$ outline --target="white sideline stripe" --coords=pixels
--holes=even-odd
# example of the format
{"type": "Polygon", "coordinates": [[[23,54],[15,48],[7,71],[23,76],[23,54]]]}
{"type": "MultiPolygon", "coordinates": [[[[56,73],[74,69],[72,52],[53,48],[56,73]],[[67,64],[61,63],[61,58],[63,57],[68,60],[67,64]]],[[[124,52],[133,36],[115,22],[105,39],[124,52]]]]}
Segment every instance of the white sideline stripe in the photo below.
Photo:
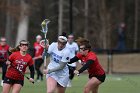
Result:
{"type": "Polygon", "coordinates": [[[123,79],[120,77],[107,77],[109,78],[105,78],[110,81],[110,80],[115,81],[119,81],[123,79]]]}

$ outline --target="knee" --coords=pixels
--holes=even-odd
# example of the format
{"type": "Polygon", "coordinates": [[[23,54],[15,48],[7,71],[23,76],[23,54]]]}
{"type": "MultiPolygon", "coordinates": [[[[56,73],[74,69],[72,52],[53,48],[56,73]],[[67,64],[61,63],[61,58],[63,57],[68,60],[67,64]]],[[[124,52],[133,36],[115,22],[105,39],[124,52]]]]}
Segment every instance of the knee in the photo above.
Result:
{"type": "Polygon", "coordinates": [[[54,93],[55,92],[55,88],[53,88],[50,86],[51,87],[47,87],[47,93],[54,93]]]}
{"type": "Polygon", "coordinates": [[[53,90],[48,90],[47,93],[54,93],[53,90]]]}
{"type": "Polygon", "coordinates": [[[84,93],[89,93],[90,92],[90,88],[88,87],[84,87],[84,93]]]}

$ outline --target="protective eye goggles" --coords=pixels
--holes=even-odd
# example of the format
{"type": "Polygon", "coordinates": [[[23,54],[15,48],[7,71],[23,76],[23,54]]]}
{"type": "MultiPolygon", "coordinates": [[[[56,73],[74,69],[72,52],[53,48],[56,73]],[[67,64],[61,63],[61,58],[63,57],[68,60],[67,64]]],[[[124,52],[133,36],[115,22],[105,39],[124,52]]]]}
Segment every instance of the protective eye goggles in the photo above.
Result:
{"type": "Polygon", "coordinates": [[[83,51],[88,50],[85,48],[78,48],[83,51]]]}
{"type": "Polygon", "coordinates": [[[29,46],[29,44],[25,44],[21,43],[20,46],[29,46]]]}

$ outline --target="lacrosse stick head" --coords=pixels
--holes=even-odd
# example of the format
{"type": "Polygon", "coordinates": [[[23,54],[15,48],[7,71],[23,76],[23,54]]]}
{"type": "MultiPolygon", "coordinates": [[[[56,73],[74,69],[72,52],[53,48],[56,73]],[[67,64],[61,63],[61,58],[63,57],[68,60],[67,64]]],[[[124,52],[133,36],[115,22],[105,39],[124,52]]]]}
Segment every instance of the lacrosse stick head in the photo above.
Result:
{"type": "Polygon", "coordinates": [[[50,21],[49,19],[44,19],[46,20],[43,20],[41,24],[42,30],[42,31],[45,35],[48,31],[48,25],[50,21]]]}

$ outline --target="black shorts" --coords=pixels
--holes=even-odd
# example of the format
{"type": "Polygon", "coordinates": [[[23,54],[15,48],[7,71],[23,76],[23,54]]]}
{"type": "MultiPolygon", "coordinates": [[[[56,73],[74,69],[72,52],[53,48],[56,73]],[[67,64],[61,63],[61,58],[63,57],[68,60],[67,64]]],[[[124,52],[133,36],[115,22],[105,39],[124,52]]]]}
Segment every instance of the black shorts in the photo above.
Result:
{"type": "Polygon", "coordinates": [[[104,82],[106,77],[106,74],[100,75],[94,75],[90,74],[89,76],[90,80],[92,77],[96,77],[99,81],[104,82]]]}
{"type": "Polygon", "coordinates": [[[69,69],[69,73],[73,73],[74,71],[75,69],[76,71],[76,67],[71,66],[67,65],[69,69]]]}
{"type": "Polygon", "coordinates": [[[6,77],[5,76],[3,84],[4,83],[11,84],[11,85],[15,84],[19,84],[23,86],[24,84],[24,80],[17,80],[6,77]]]}

